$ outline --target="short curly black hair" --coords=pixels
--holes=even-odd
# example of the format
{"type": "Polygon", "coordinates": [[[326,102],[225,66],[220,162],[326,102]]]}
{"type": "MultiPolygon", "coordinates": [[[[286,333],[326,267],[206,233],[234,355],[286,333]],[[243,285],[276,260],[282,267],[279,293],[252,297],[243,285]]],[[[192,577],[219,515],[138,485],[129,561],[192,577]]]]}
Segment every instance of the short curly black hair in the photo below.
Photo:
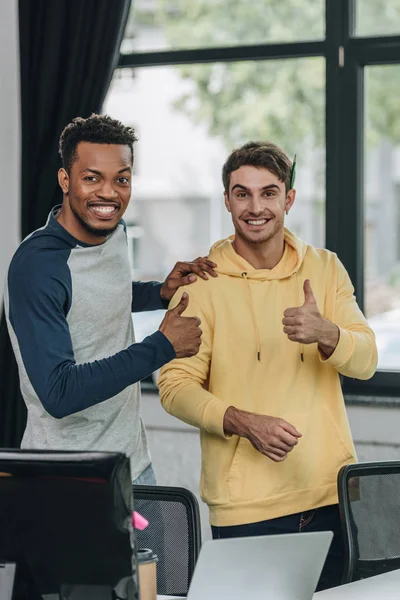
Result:
{"type": "Polygon", "coordinates": [[[76,117],[64,129],[61,134],[59,142],[59,153],[62,159],[62,163],[67,172],[70,173],[71,168],[77,157],[77,147],[80,142],[86,142],[98,144],[114,144],[127,145],[131,148],[132,154],[132,164],[134,155],[133,144],[137,139],[135,131],[132,127],[124,126],[121,122],[106,115],[100,115],[93,113],[90,117],[86,118],[76,117]]]}

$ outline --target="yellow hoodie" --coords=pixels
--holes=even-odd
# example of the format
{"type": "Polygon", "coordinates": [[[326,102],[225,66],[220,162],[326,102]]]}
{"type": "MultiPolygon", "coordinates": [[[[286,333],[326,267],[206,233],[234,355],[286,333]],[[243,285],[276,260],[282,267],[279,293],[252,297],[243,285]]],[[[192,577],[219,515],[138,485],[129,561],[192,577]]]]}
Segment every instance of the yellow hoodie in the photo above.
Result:
{"type": "MultiPolygon", "coordinates": [[[[188,423],[200,428],[202,455],[201,496],[209,506],[211,524],[218,526],[236,525],[270,519],[337,503],[336,476],[341,466],[356,460],[338,374],[361,379],[369,379],[376,369],[377,353],[374,335],[356,303],[353,287],[345,269],[334,253],[305,244],[285,229],[285,249],[281,261],[271,270],[257,270],[234,251],[231,237],[212,246],[209,256],[217,265],[218,277],[198,281],[185,289],[189,295],[189,305],[184,315],[201,317],[203,336],[199,354],[188,359],[176,359],[162,369],[159,384],[162,405],[169,413],[188,423]],[[274,462],[258,452],[246,438],[224,435],[223,414],[230,405],[251,412],[284,418],[303,434],[298,444],[283,462],[274,462]],[[284,310],[304,303],[303,282],[309,278],[320,313],[340,328],[339,343],[327,361],[322,359],[316,344],[302,345],[289,340],[283,331],[282,319],[284,310]]],[[[176,305],[183,291],[181,287],[170,305],[176,305]]]]}

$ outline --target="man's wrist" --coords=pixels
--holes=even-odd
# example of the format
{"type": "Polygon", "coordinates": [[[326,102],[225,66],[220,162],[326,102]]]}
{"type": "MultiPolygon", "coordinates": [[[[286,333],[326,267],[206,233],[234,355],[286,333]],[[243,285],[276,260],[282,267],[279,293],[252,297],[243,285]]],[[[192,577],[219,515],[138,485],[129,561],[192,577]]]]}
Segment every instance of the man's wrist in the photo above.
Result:
{"type": "Polygon", "coordinates": [[[168,292],[170,292],[169,291],[165,283],[165,281],[162,285],[161,283],[160,292],[160,297],[161,301],[165,308],[168,308],[169,303],[172,297],[168,292]]]}
{"type": "Polygon", "coordinates": [[[236,408],[232,406],[229,406],[224,415],[223,423],[224,433],[227,435],[236,435],[247,438],[249,434],[249,421],[251,417],[251,413],[246,412],[236,408]]]}
{"type": "Polygon", "coordinates": [[[169,301],[168,300],[165,295],[165,282],[161,284],[160,291],[160,297],[163,302],[169,301]]]}
{"type": "Polygon", "coordinates": [[[318,346],[321,353],[327,358],[332,355],[338,344],[340,335],[340,331],[338,326],[332,323],[328,319],[323,319],[323,324],[321,329],[321,333],[318,340],[318,346]]]}

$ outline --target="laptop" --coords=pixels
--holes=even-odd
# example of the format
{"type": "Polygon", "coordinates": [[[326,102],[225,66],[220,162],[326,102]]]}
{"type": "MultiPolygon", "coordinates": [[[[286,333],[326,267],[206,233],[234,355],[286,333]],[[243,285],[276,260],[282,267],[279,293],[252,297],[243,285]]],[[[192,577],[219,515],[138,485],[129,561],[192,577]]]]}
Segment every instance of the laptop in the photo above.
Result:
{"type": "Polygon", "coordinates": [[[319,579],[333,536],[331,531],[223,539],[207,541],[202,546],[188,593],[187,600],[278,600],[311,600],[319,579]]]}

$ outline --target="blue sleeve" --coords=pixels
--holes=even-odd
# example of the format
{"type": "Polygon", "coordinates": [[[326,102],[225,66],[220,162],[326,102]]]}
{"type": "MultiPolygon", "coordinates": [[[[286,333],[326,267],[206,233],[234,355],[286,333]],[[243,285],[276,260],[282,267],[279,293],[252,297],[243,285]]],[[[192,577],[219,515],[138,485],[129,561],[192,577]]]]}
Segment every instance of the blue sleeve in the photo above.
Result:
{"type": "Polygon", "coordinates": [[[158,282],[132,282],[132,312],[150,311],[160,309],[168,309],[169,302],[161,299],[160,292],[162,284],[158,282]]]}
{"type": "Polygon", "coordinates": [[[71,301],[71,286],[69,272],[65,259],[60,261],[59,253],[47,253],[47,257],[24,257],[13,261],[8,276],[9,320],[17,339],[23,365],[36,394],[48,413],[57,419],[73,414],[111,398],[127,387],[143,379],[175,357],[175,352],[169,340],[159,331],[147,337],[140,343],[134,344],[110,357],[79,365],[75,363],[71,338],[66,317],[71,301]]]}

